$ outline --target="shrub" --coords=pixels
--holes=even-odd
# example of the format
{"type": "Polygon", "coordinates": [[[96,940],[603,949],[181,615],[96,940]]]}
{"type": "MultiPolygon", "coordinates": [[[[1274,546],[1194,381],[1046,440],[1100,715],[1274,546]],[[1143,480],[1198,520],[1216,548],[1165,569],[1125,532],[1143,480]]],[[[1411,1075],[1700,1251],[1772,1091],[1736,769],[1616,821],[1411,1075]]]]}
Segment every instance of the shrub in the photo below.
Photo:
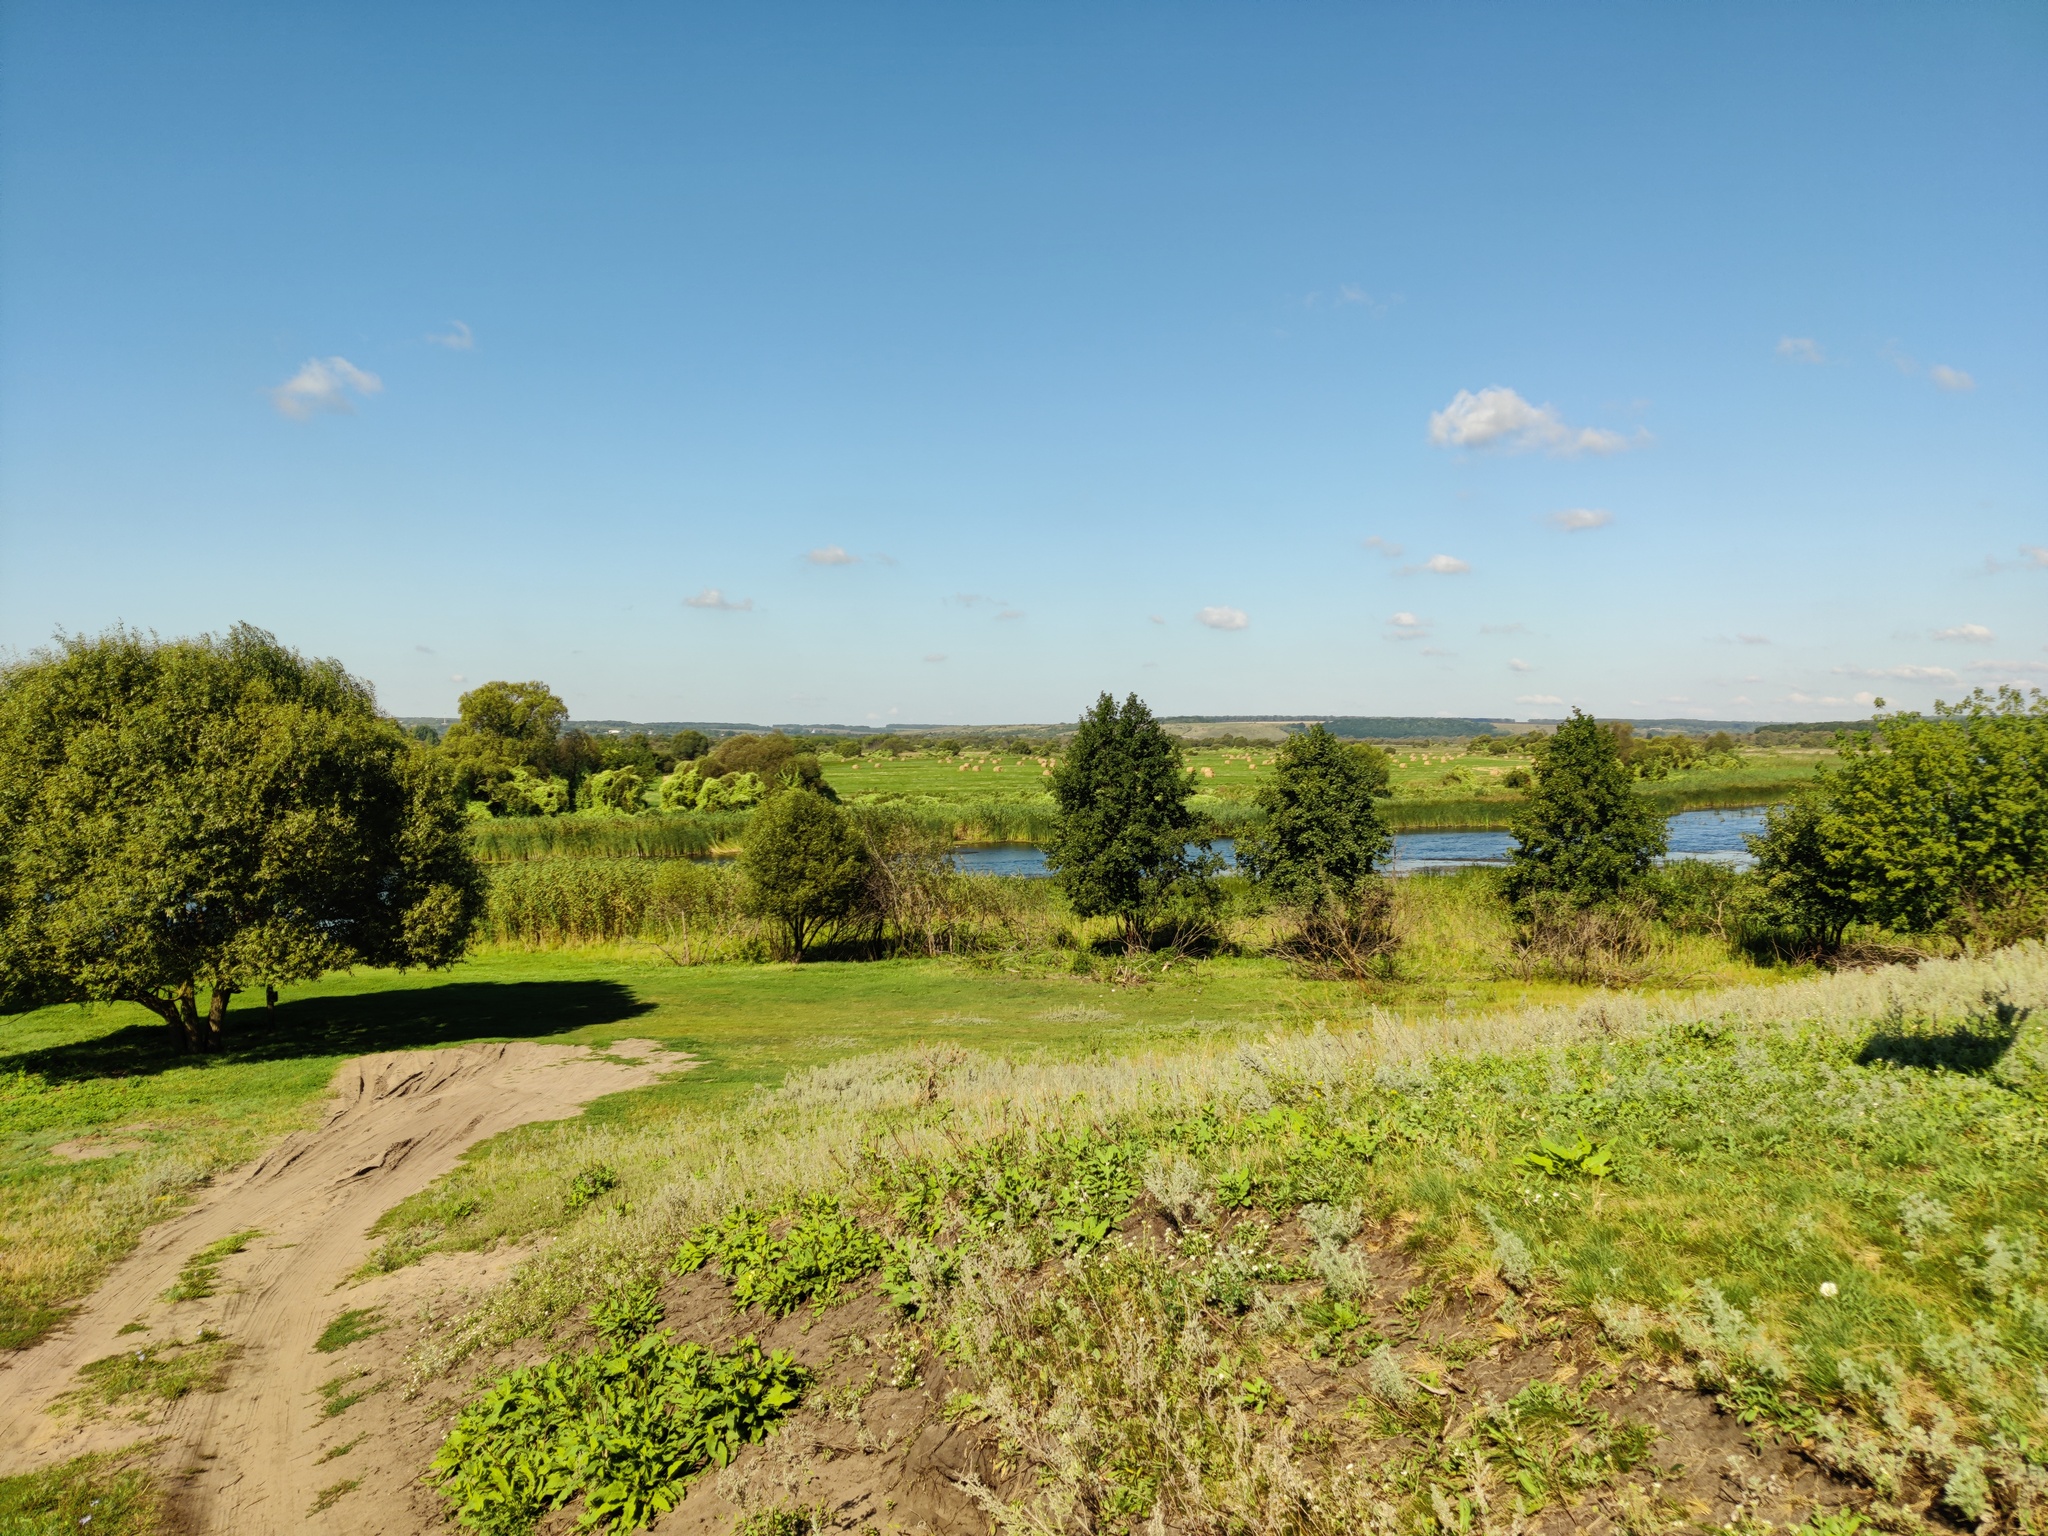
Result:
{"type": "Polygon", "coordinates": [[[805,791],[787,790],[773,798],[754,815],[744,841],[742,864],[748,879],[752,909],[778,926],[787,939],[792,958],[799,962],[823,930],[839,924],[855,912],[870,872],[869,850],[842,808],[805,791]]]}
{"type": "Polygon", "coordinates": [[[1591,717],[1575,710],[1547,744],[1538,763],[1536,785],[1512,829],[1518,844],[1510,853],[1505,888],[1511,902],[1522,912],[1539,893],[1548,893],[1580,906],[1612,900],[1639,882],[1666,847],[1662,820],[1656,809],[1635,794],[1612,735],[1591,717]]]}

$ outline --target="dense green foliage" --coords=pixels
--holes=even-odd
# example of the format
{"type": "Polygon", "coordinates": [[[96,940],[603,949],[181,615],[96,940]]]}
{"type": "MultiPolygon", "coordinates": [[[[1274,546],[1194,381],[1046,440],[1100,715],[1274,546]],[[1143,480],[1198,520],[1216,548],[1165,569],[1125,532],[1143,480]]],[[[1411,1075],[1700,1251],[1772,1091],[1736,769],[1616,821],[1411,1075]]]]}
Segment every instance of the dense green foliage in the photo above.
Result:
{"type": "Polygon", "coordinates": [[[837,1298],[841,1288],[880,1270],[891,1251],[886,1240],[843,1215],[834,1201],[814,1201],[791,1219],[777,1236],[767,1214],[745,1209],[731,1211],[723,1221],[698,1227],[680,1246],[674,1267],[680,1272],[691,1272],[713,1262],[730,1285],[732,1300],[741,1310],[758,1304],[769,1317],[781,1318],[807,1302],[820,1308],[837,1298]]]}
{"type": "Polygon", "coordinates": [[[1633,793],[1630,773],[1620,757],[1614,736],[1591,717],[1575,709],[1571,719],[1559,726],[1537,763],[1535,785],[1512,829],[1519,845],[1510,853],[1506,890],[1510,900],[1525,910],[1538,895],[1557,897],[1582,905],[1613,899],[1639,880],[1666,847],[1661,815],[1633,793]]]}
{"type": "Polygon", "coordinates": [[[1260,825],[1237,840],[1237,858],[1254,882],[1282,902],[1314,914],[1353,905],[1391,849],[1391,837],[1376,800],[1387,791],[1388,772],[1385,754],[1370,745],[1344,743],[1317,725],[1282,744],[1273,776],[1258,789],[1257,802],[1265,814],[1260,825]]]}
{"type": "Polygon", "coordinates": [[[190,1049],[218,1049],[229,997],[246,988],[307,979],[344,965],[448,965],[464,951],[481,904],[480,879],[467,847],[453,778],[439,759],[378,714],[370,690],[331,661],[309,661],[246,625],[222,637],[160,643],[117,629],[94,639],[71,639],[0,671],[0,1007],[61,1000],[129,1000],[151,1008],[190,1049]],[[204,1017],[194,1003],[199,988],[212,990],[204,1017]]]}
{"type": "Polygon", "coordinates": [[[1056,881],[1078,915],[1113,915],[1123,923],[1129,942],[1140,943],[1153,923],[1182,914],[1205,919],[1210,904],[1209,881],[1217,862],[1205,854],[1190,855],[1187,844],[1199,831],[1188,801],[1194,791],[1178,739],[1166,732],[1134,693],[1120,706],[1105,692],[1085,716],[1049,780],[1059,819],[1045,851],[1056,881]]]}
{"type": "Polygon", "coordinates": [[[1790,922],[1830,949],[1839,943],[1847,926],[1859,922],[1906,932],[1957,932],[2002,941],[2048,929],[2048,699],[2005,688],[1994,700],[1980,691],[1957,706],[1938,706],[1933,718],[1904,714],[1883,718],[1878,729],[1844,741],[1840,762],[1805,794],[1772,813],[1765,835],[1756,841],[1759,879],[1790,922]]]}
{"type": "Polygon", "coordinates": [[[485,1536],[522,1536],[547,1512],[583,1500],[582,1527],[629,1533],[674,1508],[693,1476],[707,1466],[725,1467],[742,1446],[763,1440],[801,1397],[807,1374],[784,1353],[765,1354],[751,1338],[722,1354],[654,1332],[624,1347],[608,1347],[512,1371],[463,1411],[433,1462],[432,1472],[461,1523],[485,1536]]]}
{"type": "Polygon", "coordinates": [[[802,789],[791,788],[773,797],[752,817],[743,845],[742,866],[749,880],[752,907],[784,932],[792,958],[799,962],[821,931],[844,920],[855,910],[869,874],[870,855],[866,844],[842,808],[802,789]]]}

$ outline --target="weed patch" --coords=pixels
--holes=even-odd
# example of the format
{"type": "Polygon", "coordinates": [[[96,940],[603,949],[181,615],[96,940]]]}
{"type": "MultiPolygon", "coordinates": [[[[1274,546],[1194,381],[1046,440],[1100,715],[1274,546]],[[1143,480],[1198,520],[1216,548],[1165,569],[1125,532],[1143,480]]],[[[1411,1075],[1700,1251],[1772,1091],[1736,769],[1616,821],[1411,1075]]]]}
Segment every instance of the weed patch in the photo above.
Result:
{"type": "Polygon", "coordinates": [[[194,1254],[182,1268],[176,1281],[164,1294],[163,1300],[174,1302],[208,1297],[215,1293],[220,1265],[227,1257],[242,1252],[253,1239],[261,1235],[260,1230],[252,1229],[225,1237],[194,1254]]]}
{"type": "Polygon", "coordinates": [[[674,1508],[692,1477],[707,1466],[726,1466],[740,1447],[764,1439],[800,1398],[809,1377],[783,1353],[766,1354],[749,1338],[722,1355],[654,1333],[625,1349],[596,1351],[510,1372],[464,1410],[434,1461],[431,1473],[462,1523],[485,1536],[514,1536],[531,1530],[542,1514],[582,1499],[584,1527],[632,1531],[674,1508]]]}
{"type": "Polygon", "coordinates": [[[148,1446],[83,1456],[53,1467],[0,1478],[0,1532],[8,1536],[57,1536],[61,1533],[85,1533],[90,1536],[150,1536],[158,1530],[163,1499],[161,1486],[143,1462],[148,1446]]]}
{"type": "Polygon", "coordinates": [[[772,1235],[770,1219],[746,1208],[733,1212],[722,1222],[699,1227],[680,1247],[674,1264],[678,1272],[690,1272],[714,1262],[729,1284],[734,1305],[742,1309],[758,1304],[771,1317],[784,1317],[806,1302],[821,1308],[836,1298],[841,1288],[877,1272],[890,1254],[885,1239],[839,1213],[835,1205],[825,1201],[795,1217],[781,1236],[772,1235]]]}
{"type": "Polygon", "coordinates": [[[58,1400],[60,1406],[74,1411],[113,1408],[135,1397],[169,1402],[192,1392],[215,1392],[224,1384],[227,1367],[240,1352],[240,1346],[216,1333],[203,1329],[196,1339],[185,1343],[175,1339],[102,1358],[82,1366],[78,1373],[82,1385],[58,1400]]]}
{"type": "Polygon", "coordinates": [[[346,1309],[328,1324],[314,1345],[315,1350],[322,1353],[333,1353],[350,1345],[383,1332],[388,1325],[382,1319],[382,1308],[346,1309]]]}

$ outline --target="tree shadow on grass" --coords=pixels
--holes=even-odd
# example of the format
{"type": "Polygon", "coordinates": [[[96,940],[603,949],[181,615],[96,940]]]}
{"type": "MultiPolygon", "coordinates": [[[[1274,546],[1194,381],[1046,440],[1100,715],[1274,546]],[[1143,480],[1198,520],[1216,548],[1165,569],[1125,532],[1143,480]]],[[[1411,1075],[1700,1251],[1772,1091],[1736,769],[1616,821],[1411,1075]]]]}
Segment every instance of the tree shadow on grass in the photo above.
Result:
{"type": "Polygon", "coordinates": [[[23,1070],[52,1082],[153,1074],[175,1066],[243,1063],[452,1045],[477,1039],[536,1039],[633,1019],[654,1010],[622,984],[601,980],[469,982],[282,1001],[272,1024],[259,1000],[231,1008],[226,1019],[226,1049],[217,1055],[193,1056],[172,1050],[163,1024],[142,1021],[90,1040],[0,1057],[0,1075],[23,1070]]]}
{"type": "Polygon", "coordinates": [[[2030,1012],[1999,999],[1986,998],[1993,1008],[1988,1016],[1973,1017],[1969,1022],[1944,1028],[1932,1027],[1922,1030],[1901,1028],[1881,1029],[1866,1042],[1856,1058],[1859,1066],[1884,1062],[1894,1066],[1977,1075],[1989,1073],[2011,1049],[2030,1012]]]}

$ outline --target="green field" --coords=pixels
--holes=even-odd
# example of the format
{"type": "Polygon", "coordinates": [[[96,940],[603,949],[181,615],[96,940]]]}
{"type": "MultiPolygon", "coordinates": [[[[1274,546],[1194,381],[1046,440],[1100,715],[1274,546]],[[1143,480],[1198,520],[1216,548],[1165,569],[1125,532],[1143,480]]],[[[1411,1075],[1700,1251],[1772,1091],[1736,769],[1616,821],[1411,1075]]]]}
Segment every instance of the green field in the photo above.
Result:
{"type": "MultiPolygon", "coordinates": [[[[822,760],[827,781],[849,803],[890,805],[951,824],[963,838],[996,841],[1039,841],[1050,833],[1052,804],[1046,786],[1051,759],[975,749],[951,758],[934,754],[822,760]]],[[[1454,748],[1391,749],[1393,797],[1385,807],[1394,830],[1505,828],[1523,797],[1501,783],[1511,772],[1533,766],[1527,756],[1495,757],[1454,748]]],[[[1695,769],[1641,785],[1638,791],[1667,811],[1755,805],[1780,799],[1819,770],[1832,754],[1811,751],[1743,752],[1738,766],[1695,769]]],[[[1253,799],[1275,761],[1272,750],[1191,748],[1185,758],[1197,781],[1196,812],[1224,835],[1257,814],[1253,799]]]]}

